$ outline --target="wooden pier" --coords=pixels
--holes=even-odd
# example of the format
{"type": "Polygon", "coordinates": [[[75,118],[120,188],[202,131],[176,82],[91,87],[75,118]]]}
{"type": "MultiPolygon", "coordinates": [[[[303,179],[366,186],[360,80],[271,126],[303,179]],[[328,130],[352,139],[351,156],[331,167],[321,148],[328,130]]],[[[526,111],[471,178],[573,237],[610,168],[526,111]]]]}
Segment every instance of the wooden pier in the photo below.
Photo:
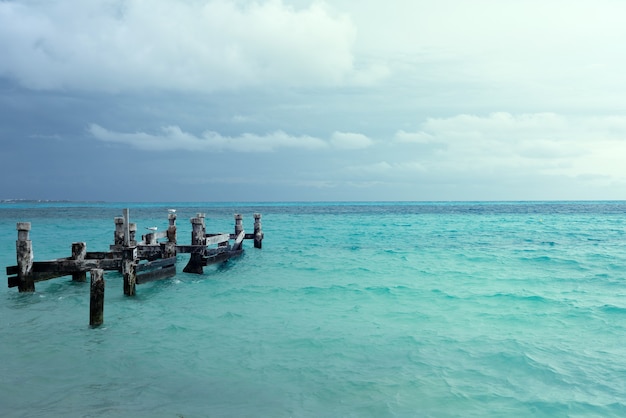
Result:
{"type": "Polygon", "coordinates": [[[168,227],[166,231],[157,232],[156,228],[148,228],[152,231],[144,235],[137,241],[137,225],[130,222],[129,209],[123,209],[123,216],[114,218],[115,227],[113,244],[108,252],[88,252],[85,242],[72,243],[71,256],[48,261],[34,261],[32,242],[30,238],[31,222],[17,222],[18,234],[16,244],[17,265],[7,267],[8,287],[18,287],[19,292],[34,292],[36,282],[72,275],[73,281],[86,282],[87,272],[91,275],[91,304],[90,325],[98,325],[102,323],[102,309],[104,297],[103,271],[118,271],[123,277],[123,290],[125,295],[131,296],[135,295],[136,285],[176,276],[177,254],[190,254],[189,260],[183,271],[187,273],[202,274],[204,266],[225,261],[243,254],[243,240],[254,240],[254,248],[262,248],[263,234],[260,214],[254,214],[254,233],[248,234],[243,230],[243,216],[236,213],[234,233],[206,233],[205,213],[199,213],[191,219],[192,228],[190,245],[179,245],[177,241],[176,214],[174,210],[168,212],[168,227]]]}

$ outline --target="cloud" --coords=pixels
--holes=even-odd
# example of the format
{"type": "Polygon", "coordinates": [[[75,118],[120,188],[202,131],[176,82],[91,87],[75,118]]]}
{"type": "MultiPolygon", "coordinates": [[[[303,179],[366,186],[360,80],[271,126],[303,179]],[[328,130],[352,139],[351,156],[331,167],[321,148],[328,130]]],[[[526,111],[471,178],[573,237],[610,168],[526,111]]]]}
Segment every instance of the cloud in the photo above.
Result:
{"type": "MultiPolygon", "coordinates": [[[[464,109],[477,105],[482,109],[494,110],[498,108],[551,109],[566,106],[570,109],[573,104],[589,109],[593,106],[608,108],[623,108],[626,80],[623,75],[626,64],[626,54],[620,54],[618,40],[626,38],[626,28],[622,18],[626,13],[626,2],[611,0],[582,0],[575,2],[563,0],[537,0],[515,1],[481,0],[470,1],[448,0],[429,2],[414,0],[394,0],[393,5],[381,5],[380,0],[361,0],[358,7],[350,8],[350,15],[358,30],[355,50],[358,56],[374,57],[391,69],[391,82],[399,82],[401,92],[418,91],[429,100],[425,103],[449,108],[461,102],[464,109]]],[[[337,0],[347,8],[348,0],[337,0]]]]}
{"type": "Polygon", "coordinates": [[[219,152],[225,151],[246,152],[270,152],[282,148],[304,149],[311,150],[328,148],[327,142],[310,136],[291,136],[282,131],[278,131],[265,135],[259,135],[246,133],[237,137],[223,136],[215,132],[206,131],[199,137],[183,131],[177,126],[162,127],[160,134],[149,134],[144,132],[130,133],[121,133],[108,130],[96,124],[91,124],[88,130],[96,139],[107,142],[126,144],[138,149],[154,151],[166,151],[177,150],[219,152]]]}
{"type": "Polygon", "coordinates": [[[162,127],[159,133],[153,134],[143,132],[125,133],[109,130],[97,124],[91,124],[88,129],[89,133],[98,140],[129,145],[137,149],[157,151],[185,150],[190,151],[210,151],[219,152],[224,151],[247,152],[268,152],[286,148],[310,150],[321,150],[331,148],[348,151],[362,149],[372,146],[375,142],[363,134],[354,133],[334,132],[329,141],[307,135],[293,136],[280,130],[264,135],[245,133],[236,137],[225,136],[212,131],[205,131],[199,136],[183,131],[179,126],[168,126],[162,127]]]}
{"type": "Polygon", "coordinates": [[[386,161],[374,162],[376,163],[348,166],[345,171],[362,176],[392,176],[396,177],[401,176],[411,176],[415,174],[423,173],[426,171],[422,163],[418,161],[411,161],[390,163],[386,161]]]}
{"type": "Polygon", "coordinates": [[[348,16],[334,13],[322,2],[314,2],[306,7],[298,8],[284,4],[281,0],[254,1],[200,0],[181,2],[162,0],[96,0],[85,2],[62,0],[51,2],[27,1],[0,1],[0,75],[17,79],[22,85],[32,89],[75,89],[103,91],[121,91],[151,88],[203,92],[252,86],[335,86],[357,82],[368,83],[387,75],[384,66],[379,65],[357,68],[352,50],[357,31],[348,16]]]}
{"type": "Polygon", "coordinates": [[[422,131],[413,133],[404,131],[405,130],[399,130],[395,136],[395,141],[398,143],[404,143],[425,144],[429,144],[437,140],[432,135],[422,131]]]}
{"type": "Polygon", "coordinates": [[[341,149],[354,150],[367,148],[374,144],[373,140],[362,134],[345,132],[334,132],[331,139],[331,144],[335,147],[341,149]]]}
{"type": "Polygon", "coordinates": [[[529,174],[562,175],[571,177],[584,176],[601,176],[620,181],[626,181],[626,171],[623,164],[623,157],[626,153],[626,116],[566,116],[553,113],[514,114],[499,112],[484,116],[462,114],[447,118],[431,118],[422,123],[418,132],[397,131],[395,143],[405,147],[415,144],[431,143],[435,142],[446,146],[417,160],[430,172],[484,173],[495,172],[525,172],[529,174]]]}

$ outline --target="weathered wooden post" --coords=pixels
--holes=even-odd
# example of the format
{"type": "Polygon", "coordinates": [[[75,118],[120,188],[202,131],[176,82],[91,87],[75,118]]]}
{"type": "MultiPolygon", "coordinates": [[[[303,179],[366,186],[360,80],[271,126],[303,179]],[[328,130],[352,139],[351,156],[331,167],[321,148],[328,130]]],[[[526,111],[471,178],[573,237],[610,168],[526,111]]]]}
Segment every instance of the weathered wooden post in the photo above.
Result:
{"type": "Polygon", "coordinates": [[[114,220],[115,224],[114,241],[114,246],[118,248],[121,248],[124,244],[124,218],[122,217],[115,217],[114,220]]]}
{"type": "Polygon", "coordinates": [[[168,217],[169,225],[166,234],[167,242],[160,243],[161,247],[161,257],[165,259],[166,258],[176,257],[176,245],[177,241],[176,223],[176,214],[173,212],[169,212],[168,217]]]}
{"type": "Polygon", "coordinates": [[[233,243],[232,250],[240,250],[242,247],[242,240],[238,240],[240,234],[244,231],[243,224],[243,216],[240,214],[236,214],[234,215],[235,223],[235,229],[234,234],[236,241],[233,243]]]}
{"type": "Polygon", "coordinates": [[[155,232],[152,232],[145,235],[144,238],[145,245],[153,245],[157,244],[157,241],[155,232]]]}
{"type": "Polygon", "coordinates": [[[130,221],[128,220],[130,219],[129,214],[129,208],[124,208],[123,211],[124,226],[123,227],[124,239],[123,244],[126,248],[130,246],[130,229],[129,225],[130,221]]]}
{"type": "Polygon", "coordinates": [[[235,223],[235,236],[238,236],[243,230],[243,216],[240,214],[236,214],[234,215],[235,223]]]}
{"type": "Polygon", "coordinates": [[[129,246],[133,247],[137,245],[136,236],[137,227],[136,223],[129,223],[129,246]]]}
{"type": "MultiPolygon", "coordinates": [[[[123,211],[122,225],[123,239],[122,257],[121,268],[121,273],[123,277],[123,286],[124,294],[128,296],[135,296],[136,280],[136,270],[138,254],[135,237],[136,231],[136,224],[131,224],[130,221],[129,209],[125,208],[123,211]]],[[[116,232],[118,223],[117,218],[116,219],[116,232]]]]}
{"type": "Polygon", "coordinates": [[[169,224],[167,232],[167,237],[168,241],[173,243],[176,244],[177,240],[177,236],[176,221],[177,217],[175,213],[169,213],[168,216],[168,220],[169,224]]]}
{"type": "MultiPolygon", "coordinates": [[[[81,261],[85,261],[86,251],[86,243],[82,242],[77,242],[72,244],[72,251],[71,260],[81,261]]],[[[72,273],[72,280],[79,282],[86,282],[86,272],[84,271],[82,272],[78,272],[72,273]]]]}
{"type": "Polygon", "coordinates": [[[136,247],[124,247],[122,254],[122,270],[123,280],[124,294],[128,296],[134,296],[135,294],[136,283],[137,249],[136,247]]]}
{"type": "MultiPolygon", "coordinates": [[[[206,238],[205,215],[204,213],[198,213],[196,217],[191,218],[192,227],[191,238],[191,245],[196,246],[206,246],[206,238]]],[[[183,270],[184,272],[189,273],[203,274],[203,265],[204,249],[198,248],[191,253],[189,261],[183,270]]]]}
{"type": "Polygon", "coordinates": [[[33,256],[32,242],[29,238],[29,232],[31,229],[31,222],[19,222],[17,224],[18,238],[16,242],[16,249],[18,274],[18,286],[19,292],[34,292],[35,290],[34,280],[32,274],[32,270],[34,255],[33,256]]]}
{"type": "Polygon", "coordinates": [[[254,247],[257,248],[261,249],[262,247],[262,241],[264,237],[264,234],[262,230],[261,218],[261,214],[256,213],[254,216],[255,221],[254,224],[254,247]]]}
{"type": "Polygon", "coordinates": [[[105,288],[104,273],[103,269],[92,269],[90,272],[91,279],[90,294],[90,326],[95,327],[102,325],[103,321],[104,295],[105,288]]]}

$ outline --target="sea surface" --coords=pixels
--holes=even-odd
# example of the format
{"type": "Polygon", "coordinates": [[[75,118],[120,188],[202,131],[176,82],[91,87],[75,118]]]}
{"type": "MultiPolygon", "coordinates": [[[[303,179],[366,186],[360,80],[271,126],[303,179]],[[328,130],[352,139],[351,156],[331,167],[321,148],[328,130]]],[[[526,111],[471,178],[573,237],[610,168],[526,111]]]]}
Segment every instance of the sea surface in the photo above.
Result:
{"type": "Polygon", "coordinates": [[[234,232],[234,213],[244,214],[244,228],[252,233],[254,213],[261,213],[265,237],[261,251],[246,240],[244,256],[206,269],[202,276],[181,272],[189,256],[179,255],[177,277],[137,286],[136,297],[124,297],[121,274],[107,271],[103,326],[89,328],[89,283],[76,283],[67,277],[36,283],[36,293],[26,294],[2,284],[0,295],[0,417],[608,417],[626,417],[626,202],[202,203],[0,203],[0,267],[15,265],[16,222],[32,222],[31,237],[36,261],[70,256],[72,242],[85,241],[88,251],[106,251],[114,238],[114,218],[127,208],[140,233],[150,226],[167,229],[167,208],[177,208],[178,242],[189,244],[192,218],[199,212],[206,213],[207,232],[234,232]]]}

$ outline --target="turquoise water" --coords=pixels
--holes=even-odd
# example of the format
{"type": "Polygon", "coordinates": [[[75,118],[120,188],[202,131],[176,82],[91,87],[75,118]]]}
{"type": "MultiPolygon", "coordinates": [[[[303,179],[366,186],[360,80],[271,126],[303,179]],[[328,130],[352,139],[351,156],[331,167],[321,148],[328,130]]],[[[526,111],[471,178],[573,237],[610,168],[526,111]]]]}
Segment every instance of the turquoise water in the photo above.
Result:
{"type": "Polygon", "coordinates": [[[189,243],[191,217],[200,211],[207,214],[207,232],[231,232],[234,228],[233,213],[243,213],[246,230],[252,230],[254,212],[262,212],[265,237],[261,251],[246,242],[244,257],[205,269],[203,276],[182,273],[187,256],[181,255],[176,278],[137,286],[137,297],[124,297],[119,273],[106,272],[105,325],[96,329],[89,328],[89,285],[63,278],[37,283],[35,294],[21,294],[3,284],[0,301],[0,417],[277,417],[626,416],[626,202],[552,202],[478,203],[334,203],[0,204],[1,266],[15,265],[16,221],[31,221],[35,260],[69,256],[72,241],[85,241],[89,251],[106,251],[113,240],[114,219],[127,206],[140,229],[157,224],[162,231],[167,225],[167,208],[177,208],[179,243],[189,243]]]}

